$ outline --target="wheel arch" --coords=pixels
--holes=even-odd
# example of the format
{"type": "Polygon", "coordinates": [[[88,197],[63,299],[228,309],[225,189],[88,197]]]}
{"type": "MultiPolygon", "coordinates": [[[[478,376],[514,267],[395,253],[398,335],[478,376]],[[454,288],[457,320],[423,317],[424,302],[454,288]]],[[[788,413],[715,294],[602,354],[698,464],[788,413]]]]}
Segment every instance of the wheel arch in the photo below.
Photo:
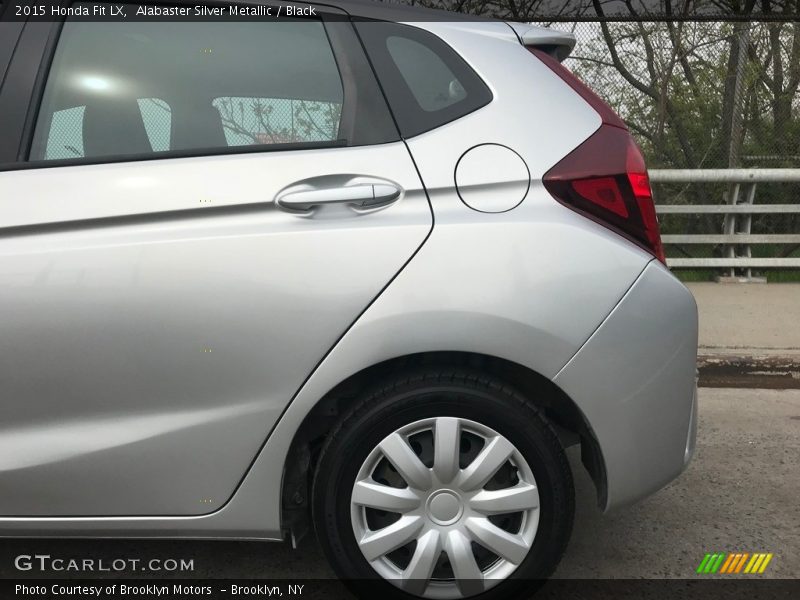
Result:
{"type": "Polygon", "coordinates": [[[281,487],[281,526],[290,532],[293,540],[302,536],[310,525],[309,496],[315,465],[327,433],[335,423],[373,382],[398,373],[430,366],[456,366],[488,374],[503,380],[527,397],[544,411],[545,415],[555,426],[564,447],[580,443],[582,460],[596,487],[598,504],[603,507],[606,496],[606,475],[602,452],[591,427],[576,403],[551,380],[527,367],[506,359],[480,353],[459,351],[437,351],[403,355],[370,365],[342,380],[321,397],[308,413],[295,433],[284,466],[281,487]]]}

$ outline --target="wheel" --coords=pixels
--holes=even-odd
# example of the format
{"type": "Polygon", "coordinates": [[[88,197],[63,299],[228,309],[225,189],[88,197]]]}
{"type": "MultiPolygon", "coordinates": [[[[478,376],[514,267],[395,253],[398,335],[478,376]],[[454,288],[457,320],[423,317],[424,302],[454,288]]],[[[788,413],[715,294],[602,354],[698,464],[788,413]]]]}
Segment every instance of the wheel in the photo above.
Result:
{"type": "Polygon", "coordinates": [[[407,598],[512,598],[536,588],[554,570],[568,542],[574,515],[574,492],[570,468],[556,433],[539,410],[515,390],[495,379],[473,372],[448,369],[431,369],[403,376],[364,396],[335,426],[322,449],[313,483],[313,517],[318,538],[337,575],[361,595],[407,598]]]}

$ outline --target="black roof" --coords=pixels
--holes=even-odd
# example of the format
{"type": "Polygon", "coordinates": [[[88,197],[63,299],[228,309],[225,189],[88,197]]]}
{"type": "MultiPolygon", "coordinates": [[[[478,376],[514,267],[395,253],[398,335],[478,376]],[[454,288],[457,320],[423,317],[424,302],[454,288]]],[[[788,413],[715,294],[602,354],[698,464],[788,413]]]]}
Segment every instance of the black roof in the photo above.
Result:
{"type": "MultiPolygon", "coordinates": [[[[423,22],[439,21],[443,22],[486,21],[495,20],[473,15],[423,7],[409,4],[398,0],[377,1],[371,0],[308,0],[307,2],[290,0],[240,0],[236,3],[253,5],[266,4],[293,4],[301,6],[309,4],[321,7],[327,6],[340,9],[348,13],[351,17],[391,21],[423,22]]],[[[202,0],[174,0],[176,4],[187,6],[202,5],[202,0]]],[[[226,4],[233,3],[226,0],[211,0],[210,4],[226,4]]]]}
{"type": "Polygon", "coordinates": [[[338,7],[346,11],[352,16],[357,17],[395,21],[446,21],[450,22],[463,21],[488,21],[494,19],[461,13],[406,4],[398,1],[349,0],[320,0],[318,4],[326,4],[338,7]]]}

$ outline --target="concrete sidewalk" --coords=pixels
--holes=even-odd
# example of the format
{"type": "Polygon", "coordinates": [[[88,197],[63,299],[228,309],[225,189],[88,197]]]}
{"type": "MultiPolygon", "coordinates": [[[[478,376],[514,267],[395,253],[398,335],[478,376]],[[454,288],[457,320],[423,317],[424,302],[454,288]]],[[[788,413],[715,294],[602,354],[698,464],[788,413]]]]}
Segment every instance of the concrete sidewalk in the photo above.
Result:
{"type": "Polygon", "coordinates": [[[800,284],[747,284],[689,283],[687,285],[696,298],[699,312],[699,351],[700,385],[716,387],[754,387],[788,389],[800,389],[800,284]]]}
{"type": "Polygon", "coordinates": [[[800,284],[747,284],[689,283],[687,285],[697,300],[700,318],[700,331],[699,340],[701,353],[713,352],[781,354],[800,353],[800,284]]]}

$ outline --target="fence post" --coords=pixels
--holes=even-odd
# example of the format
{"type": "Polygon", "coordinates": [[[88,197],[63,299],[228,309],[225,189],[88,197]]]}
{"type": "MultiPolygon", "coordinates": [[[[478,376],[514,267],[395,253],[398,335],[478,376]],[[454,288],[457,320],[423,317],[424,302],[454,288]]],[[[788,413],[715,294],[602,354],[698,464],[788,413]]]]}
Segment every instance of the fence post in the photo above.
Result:
{"type": "MultiPolygon", "coordinates": [[[[733,235],[736,231],[737,217],[737,213],[725,213],[723,221],[723,235],[733,235]]],[[[737,205],[740,191],[741,184],[737,182],[728,186],[725,199],[726,203],[733,206],[737,205]]],[[[731,259],[736,258],[735,244],[727,243],[724,246],[725,257],[731,259]]],[[[735,278],[735,268],[731,266],[728,270],[728,277],[735,278]]]]}
{"type": "MultiPolygon", "coordinates": [[[[744,235],[746,240],[748,239],[751,232],[752,220],[752,213],[748,213],[742,216],[740,223],[742,227],[736,232],[744,235]]],[[[747,187],[744,204],[752,206],[754,204],[754,200],[756,189],[756,182],[751,182],[747,187]]],[[[751,245],[746,243],[742,248],[744,258],[752,258],[751,245]]],[[[752,280],[752,267],[747,267],[745,276],[747,280],[752,280]]]]}
{"type": "MultiPolygon", "coordinates": [[[[723,222],[723,234],[733,236],[741,236],[742,243],[736,239],[724,245],[724,254],[728,259],[743,258],[752,258],[751,246],[748,242],[752,225],[752,213],[748,212],[740,216],[736,213],[726,213],[723,222]]],[[[732,206],[753,206],[757,182],[738,182],[729,185],[726,195],[726,203],[732,206]]],[[[744,267],[744,281],[753,281],[752,267],[744,267]]],[[[737,279],[736,267],[727,268],[728,273],[727,277],[731,279],[737,279]]]]}

